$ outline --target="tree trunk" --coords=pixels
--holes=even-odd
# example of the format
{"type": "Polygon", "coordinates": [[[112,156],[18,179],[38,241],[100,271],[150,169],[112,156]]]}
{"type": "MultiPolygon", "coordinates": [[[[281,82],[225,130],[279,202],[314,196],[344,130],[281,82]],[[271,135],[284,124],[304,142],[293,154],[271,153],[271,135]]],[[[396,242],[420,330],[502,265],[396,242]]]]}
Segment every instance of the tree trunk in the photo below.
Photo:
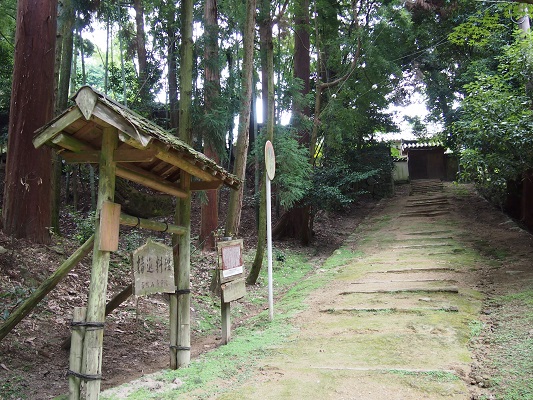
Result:
{"type": "MultiPolygon", "coordinates": [[[[63,0],[58,23],[58,39],[59,37],[62,45],[56,44],[56,51],[59,55],[56,59],[56,67],[59,73],[57,81],[57,91],[55,105],[56,115],[66,109],[68,104],[69,91],[73,56],[73,31],[74,27],[75,13],[71,0],[63,0]]],[[[56,234],[60,234],[59,220],[61,188],[62,162],[60,155],[53,155],[52,160],[52,171],[51,190],[52,194],[51,215],[51,227],[56,234]]]]}
{"type": "Polygon", "coordinates": [[[26,0],[19,0],[17,11],[16,43],[9,125],[8,144],[3,209],[3,221],[5,233],[20,238],[27,238],[37,242],[46,243],[50,241],[49,229],[51,220],[51,153],[49,149],[35,149],[32,143],[34,131],[46,123],[53,117],[54,105],[54,67],[56,31],[57,0],[32,1],[26,0]]]}
{"type": "Polygon", "coordinates": [[[179,34],[174,26],[176,15],[173,7],[169,6],[169,12],[167,13],[166,26],[166,32],[169,40],[168,47],[168,79],[170,126],[177,134],[179,123],[179,110],[178,93],[177,70],[177,62],[178,54],[176,40],[172,40],[179,34]]]}
{"type": "MultiPolygon", "coordinates": [[[[235,149],[235,162],[233,173],[244,182],[249,143],[250,118],[252,98],[252,87],[254,39],[256,0],[247,0],[245,29],[243,33],[244,43],[244,58],[242,72],[242,96],[239,121],[239,127],[237,141],[235,149]]],[[[241,213],[243,201],[244,184],[236,191],[231,191],[229,200],[228,211],[225,228],[225,232],[226,236],[237,236],[239,230],[241,213]]]]}
{"type": "MultiPolygon", "coordinates": [[[[205,96],[204,101],[206,114],[210,112],[217,106],[220,89],[220,76],[218,58],[218,12],[216,0],[205,0],[204,11],[205,35],[205,75],[204,84],[205,96]]],[[[199,237],[202,249],[209,251],[215,249],[215,231],[218,225],[218,190],[206,190],[207,203],[202,204],[201,211],[201,225],[199,237]]],[[[204,137],[204,154],[219,164],[220,158],[213,143],[217,132],[208,132],[204,137]]]]}
{"type": "Polygon", "coordinates": [[[138,78],[140,91],[141,104],[144,104],[149,98],[149,86],[147,80],[148,76],[147,69],[147,59],[146,44],[144,22],[144,9],[142,0],[134,0],[134,4],[136,27],[136,45],[139,68],[139,74],[138,78]]]}
{"type": "MultiPolygon", "coordinates": [[[[270,14],[269,1],[263,0],[262,5],[263,18],[261,20],[260,30],[261,44],[264,48],[266,62],[266,66],[263,66],[263,89],[266,82],[267,106],[267,113],[265,113],[266,125],[266,139],[274,142],[273,134],[274,130],[274,80],[273,57],[272,22],[270,14]]],[[[255,258],[249,274],[246,280],[246,284],[255,284],[259,275],[263,260],[266,242],[266,196],[265,183],[266,175],[264,171],[262,177],[260,210],[259,215],[258,240],[255,258]]]]}
{"type": "MultiPolygon", "coordinates": [[[[301,97],[305,98],[309,92],[310,88],[310,63],[309,0],[303,0],[297,6],[295,11],[295,32],[294,69],[295,77],[302,82],[301,97]]],[[[302,204],[296,204],[293,208],[289,210],[283,215],[273,231],[274,237],[279,238],[287,236],[299,239],[303,245],[309,245],[312,235],[310,220],[310,207],[302,204]]],[[[306,146],[310,145],[310,131],[305,127],[304,120],[309,118],[310,112],[308,105],[295,103],[294,106],[294,112],[295,118],[294,125],[298,131],[299,139],[299,143],[306,146]]]]}
{"type": "Polygon", "coordinates": [[[61,53],[61,57],[59,85],[57,102],[57,109],[59,113],[66,109],[68,105],[70,81],[72,67],[74,40],[73,32],[75,20],[75,11],[70,0],[63,0],[63,9],[61,15],[62,22],[61,31],[62,40],[61,53]]]}

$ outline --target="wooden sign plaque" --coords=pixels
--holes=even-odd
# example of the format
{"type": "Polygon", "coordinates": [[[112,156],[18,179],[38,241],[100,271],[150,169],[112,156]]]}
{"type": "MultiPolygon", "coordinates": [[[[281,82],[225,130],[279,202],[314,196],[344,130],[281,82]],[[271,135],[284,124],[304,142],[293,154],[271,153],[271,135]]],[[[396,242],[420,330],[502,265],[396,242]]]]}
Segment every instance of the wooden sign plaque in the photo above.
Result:
{"type": "Polygon", "coordinates": [[[176,289],[174,278],[174,269],[172,248],[160,243],[148,239],[147,243],[133,252],[132,257],[132,262],[134,278],[134,294],[138,296],[156,293],[174,293],[176,289]]]}
{"type": "Polygon", "coordinates": [[[222,241],[217,243],[218,257],[219,261],[218,266],[220,273],[220,282],[223,283],[241,278],[243,277],[244,267],[242,257],[243,239],[238,240],[222,241]]]}

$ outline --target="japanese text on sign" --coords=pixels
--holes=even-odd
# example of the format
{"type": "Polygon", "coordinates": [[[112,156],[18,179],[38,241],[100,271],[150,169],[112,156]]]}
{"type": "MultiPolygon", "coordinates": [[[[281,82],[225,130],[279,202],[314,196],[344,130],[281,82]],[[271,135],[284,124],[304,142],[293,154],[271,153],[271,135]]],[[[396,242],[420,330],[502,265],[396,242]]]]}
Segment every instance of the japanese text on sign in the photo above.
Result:
{"type": "Polygon", "coordinates": [[[175,292],[173,260],[172,248],[153,241],[149,239],[147,243],[133,252],[132,259],[134,278],[134,295],[145,295],[155,293],[171,293],[175,292]]]}
{"type": "Polygon", "coordinates": [[[243,273],[242,248],[243,245],[242,240],[232,240],[234,241],[218,242],[219,252],[219,268],[221,269],[223,278],[226,278],[241,274],[243,273]]]}

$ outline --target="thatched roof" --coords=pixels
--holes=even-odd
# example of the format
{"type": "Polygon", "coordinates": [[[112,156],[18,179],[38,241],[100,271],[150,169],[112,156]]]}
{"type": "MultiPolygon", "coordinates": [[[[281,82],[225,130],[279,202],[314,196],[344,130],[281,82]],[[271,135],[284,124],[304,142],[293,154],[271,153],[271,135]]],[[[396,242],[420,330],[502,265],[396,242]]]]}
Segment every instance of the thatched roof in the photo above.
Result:
{"type": "Polygon", "coordinates": [[[114,160],[117,164],[117,175],[127,179],[141,183],[154,189],[180,197],[186,196],[178,184],[181,169],[195,177],[191,185],[191,190],[201,190],[217,188],[224,184],[236,190],[241,184],[241,180],[226,171],[218,164],[162,128],[88,86],[83,86],[73,98],[75,104],[44,126],[37,130],[33,142],[37,148],[45,144],[56,148],[65,161],[73,163],[98,163],[104,128],[115,127],[119,131],[119,145],[115,151],[114,160]]]}

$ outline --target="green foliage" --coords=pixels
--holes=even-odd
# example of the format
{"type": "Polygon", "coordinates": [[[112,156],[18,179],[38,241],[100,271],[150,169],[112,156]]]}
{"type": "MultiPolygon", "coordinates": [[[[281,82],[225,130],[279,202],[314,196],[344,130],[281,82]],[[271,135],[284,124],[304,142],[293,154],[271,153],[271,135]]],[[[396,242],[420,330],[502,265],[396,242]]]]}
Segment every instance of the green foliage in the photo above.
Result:
{"type": "Polygon", "coordinates": [[[334,162],[330,167],[317,167],[314,172],[313,177],[313,186],[314,190],[309,194],[308,202],[312,205],[315,210],[323,209],[324,210],[340,210],[354,201],[357,196],[365,192],[362,190],[357,190],[357,184],[362,181],[367,179],[376,174],[379,170],[371,170],[364,172],[352,171],[349,166],[345,164],[342,162],[334,162]]]}
{"type": "Polygon", "coordinates": [[[468,17],[466,21],[454,28],[452,32],[448,36],[449,41],[453,44],[460,45],[466,45],[478,48],[482,48],[491,44],[495,36],[500,34],[505,27],[500,20],[500,15],[497,13],[493,13],[489,10],[485,9],[479,11],[475,14],[468,17]]]}
{"type": "Polygon", "coordinates": [[[393,166],[389,145],[385,143],[367,142],[361,147],[356,147],[348,142],[344,147],[340,146],[334,155],[328,152],[329,156],[321,159],[321,163],[314,168],[313,175],[313,186],[308,197],[308,203],[312,205],[315,210],[340,210],[355,201],[360,194],[370,193],[379,197],[390,194],[390,185],[393,166]]]}
{"type": "MultiPolygon", "coordinates": [[[[299,144],[294,131],[283,127],[277,127],[273,145],[275,150],[276,160],[276,174],[272,183],[275,187],[275,192],[282,207],[289,208],[304,198],[308,194],[311,189],[311,166],[309,162],[308,150],[299,144]]],[[[254,146],[254,152],[260,151],[259,160],[264,161],[264,147],[265,139],[263,135],[260,135],[254,146]]]]}
{"type": "Polygon", "coordinates": [[[85,216],[78,212],[74,211],[71,214],[73,221],[76,225],[76,230],[75,239],[81,244],[85,243],[90,236],[94,234],[95,224],[95,213],[91,212],[85,216]]]}
{"type": "Polygon", "coordinates": [[[412,133],[416,138],[421,139],[428,139],[428,132],[427,127],[419,116],[413,116],[415,117],[408,116],[404,116],[404,120],[409,123],[411,127],[412,133]]]}
{"type": "Polygon", "coordinates": [[[12,83],[12,79],[14,55],[14,43],[16,15],[16,0],[7,0],[0,2],[0,139],[3,147],[7,140],[8,126],[7,122],[9,113],[10,99],[12,83]]]}
{"type": "Polygon", "coordinates": [[[517,178],[533,164],[533,111],[529,108],[530,100],[523,89],[531,68],[530,60],[533,53],[527,44],[531,39],[525,40],[518,39],[515,43],[505,48],[503,55],[499,57],[498,71],[491,73],[479,73],[475,80],[465,85],[466,95],[462,103],[458,120],[453,125],[454,133],[458,139],[458,145],[462,152],[461,162],[462,166],[462,179],[476,182],[488,197],[501,205],[505,199],[507,182],[517,178]]]}
{"type": "Polygon", "coordinates": [[[476,320],[471,320],[469,323],[470,332],[470,336],[471,340],[475,339],[475,338],[479,337],[482,332],[484,327],[484,323],[482,321],[476,320]]]}

